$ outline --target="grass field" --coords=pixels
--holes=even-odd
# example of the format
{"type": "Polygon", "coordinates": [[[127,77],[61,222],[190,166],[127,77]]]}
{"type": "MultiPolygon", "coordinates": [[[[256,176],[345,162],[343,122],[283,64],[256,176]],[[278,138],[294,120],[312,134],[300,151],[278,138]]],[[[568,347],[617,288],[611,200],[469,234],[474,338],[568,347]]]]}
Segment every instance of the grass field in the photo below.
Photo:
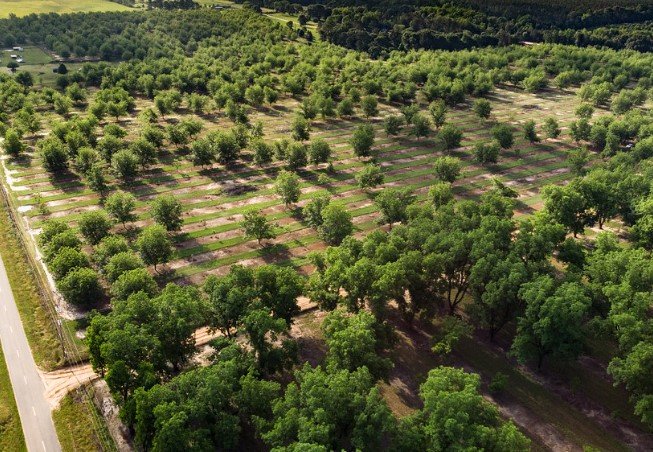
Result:
{"type": "Polygon", "coordinates": [[[0,54],[0,66],[4,68],[11,59],[10,54],[16,54],[24,59],[24,63],[21,63],[19,70],[22,70],[23,66],[34,65],[41,65],[46,64],[52,61],[52,56],[37,47],[24,47],[24,51],[20,52],[9,49],[4,49],[0,54]]]}
{"type": "Polygon", "coordinates": [[[20,421],[19,415],[15,401],[13,391],[2,351],[0,348],[0,451],[14,451],[18,452],[27,451],[26,447],[20,421]]]}
{"type": "Polygon", "coordinates": [[[6,17],[12,14],[19,16],[24,16],[36,13],[64,13],[87,12],[114,11],[127,11],[133,9],[126,6],[106,0],[2,0],[0,3],[0,18],[6,17]]]}
{"type": "MultiPolygon", "coordinates": [[[[102,442],[98,440],[97,433],[93,427],[97,414],[92,411],[97,409],[86,398],[76,391],[65,396],[58,408],[53,411],[53,420],[63,452],[92,452],[100,450],[111,451],[115,448],[112,447],[108,450],[102,447],[102,442]]],[[[101,433],[105,438],[109,438],[108,432],[103,424],[100,428],[105,430],[101,433]]]]}

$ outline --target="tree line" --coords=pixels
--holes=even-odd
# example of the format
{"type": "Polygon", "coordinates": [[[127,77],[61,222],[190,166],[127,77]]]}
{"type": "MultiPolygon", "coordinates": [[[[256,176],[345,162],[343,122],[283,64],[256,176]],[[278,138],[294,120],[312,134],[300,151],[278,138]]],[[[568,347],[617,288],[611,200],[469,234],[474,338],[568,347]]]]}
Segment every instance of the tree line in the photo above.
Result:
{"type": "Polygon", "coordinates": [[[649,50],[643,39],[637,37],[638,32],[632,30],[633,25],[645,30],[650,28],[647,22],[653,19],[653,5],[649,2],[573,2],[545,2],[501,1],[497,2],[463,1],[399,2],[392,0],[369,2],[332,0],[327,2],[263,0],[253,4],[300,16],[300,23],[310,19],[318,22],[321,36],[328,41],[353,49],[366,51],[375,56],[386,55],[393,50],[428,49],[441,49],[454,50],[466,48],[502,45],[524,41],[540,41],[616,47],[619,42],[626,43],[626,48],[649,50]],[[629,24],[620,28],[618,41],[611,33],[594,32],[597,27],[619,26],[629,24]]]}

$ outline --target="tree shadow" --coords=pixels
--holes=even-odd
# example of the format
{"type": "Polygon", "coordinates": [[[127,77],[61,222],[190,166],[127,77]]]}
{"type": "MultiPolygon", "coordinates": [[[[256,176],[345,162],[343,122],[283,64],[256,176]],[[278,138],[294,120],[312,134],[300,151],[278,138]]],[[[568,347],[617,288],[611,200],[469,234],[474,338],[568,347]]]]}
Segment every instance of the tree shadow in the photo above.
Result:
{"type": "Polygon", "coordinates": [[[16,157],[12,157],[8,159],[8,162],[21,168],[27,168],[31,167],[31,163],[33,159],[32,155],[31,155],[27,153],[23,153],[16,157]]]}
{"type": "Polygon", "coordinates": [[[292,256],[290,252],[289,246],[285,243],[274,243],[276,244],[267,245],[260,249],[259,253],[262,260],[267,264],[277,264],[281,261],[290,260],[292,256]]]}
{"type": "Polygon", "coordinates": [[[78,175],[68,169],[58,172],[49,174],[49,181],[55,189],[60,190],[67,194],[71,194],[80,193],[84,191],[86,187],[82,182],[78,175]]]}

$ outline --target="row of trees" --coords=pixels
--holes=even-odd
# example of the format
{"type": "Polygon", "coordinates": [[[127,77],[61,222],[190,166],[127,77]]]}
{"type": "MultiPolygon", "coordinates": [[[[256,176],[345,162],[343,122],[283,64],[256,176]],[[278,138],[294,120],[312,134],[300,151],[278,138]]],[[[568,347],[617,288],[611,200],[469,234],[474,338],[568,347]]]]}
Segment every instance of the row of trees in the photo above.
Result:
{"type": "Polygon", "coordinates": [[[118,299],[126,299],[133,291],[145,290],[149,293],[155,291],[156,283],[147,270],[146,265],[156,266],[168,261],[174,252],[168,232],[179,230],[182,223],[180,202],[170,196],[161,196],[152,201],[149,211],[156,223],[143,229],[134,244],[137,254],[123,237],[111,234],[114,223],[120,223],[124,225],[137,219],[134,213],[136,199],[129,193],[117,191],[106,199],[105,210],[94,210],[83,213],[77,221],[77,229],[88,245],[95,248],[92,257],[87,256],[82,249],[83,245],[76,233],[67,223],[54,218],[44,221],[39,240],[48,268],[57,282],[57,287],[68,303],[82,307],[94,306],[105,299],[102,276],[110,286],[111,294],[118,299]]]}

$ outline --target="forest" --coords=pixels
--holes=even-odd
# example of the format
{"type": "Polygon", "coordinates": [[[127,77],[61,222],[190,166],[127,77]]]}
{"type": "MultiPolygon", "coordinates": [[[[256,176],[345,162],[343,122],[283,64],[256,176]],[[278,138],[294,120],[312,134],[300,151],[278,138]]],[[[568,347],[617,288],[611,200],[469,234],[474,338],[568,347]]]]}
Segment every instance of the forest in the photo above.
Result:
{"type": "Polygon", "coordinates": [[[263,0],[252,4],[299,15],[318,22],[321,36],[330,42],[350,48],[368,52],[374,56],[383,55],[394,49],[445,49],[452,50],[483,46],[505,45],[528,41],[572,44],[581,46],[596,45],[619,49],[625,48],[646,51],[651,51],[649,21],[653,20],[653,3],[630,1],[608,2],[596,1],[574,2],[550,2],[515,0],[491,1],[461,0],[419,1],[399,2],[392,0],[377,2],[331,0],[327,2],[263,0]]]}
{"type": "Polygon", "coordinates": [[[648,449],[653,422],[653,260],[653,113],[653,57],[619,42],[620,33],[646,36],[651,6],[625,1],[617,7],[580,2],[575,8],[546,8],[553,16],[537,14],[537,2],[524,2],[508,16],[513,1],[489,9],[472,0],[464,5],[414,6],[403,12],[413,31],[394,35],[398,9],[330,2],[323,5],[262,4],[320,20],[320,41],[303,29],[268,17],[252,7],[220,11],[201,9],[33,16],[0,20],[5,45],[37,45],[61,55],[100,57],[71,71],[62,63],[51,86],[22,68],[0,75],[0,127],[5,155],[3,167],[13,206],[33,235],[65,310],[75,313],[92,368],[105,381],[137,450],[429,450],[533,450],[556,448],[505,409],[507,401],[518,400],[518,374],[540,383],[567,365],[577,379],[553,395],[582,428],[576,434],[556,425],[571,447],[602,450],[648,449]],[[564,29],[550,30],[563,43],[568,30],[594,26],[582,46],[561,44],[511,45],[514,40],[548,40],[538,33],[564,16],[564,29]],[[602,425],[564,398],[597,384],[590,408],[612,413],[602,425]],[[481,349],[508,362],[515,375],[476,369],[473,353],[481,349]],[[416,44],[422,13],[424,29],[439,30],[428,19],[450,23],[447,33],[416,44]],[[375,23],[361,35],[347,20],[375,23]],[[586,363],[591,362],[591,383],[579,384],[586,363]],[[197,349],[199,333],[211,336],[201,354],[197,349]],[[627,22],[640,22],[641,28],[608,31],[627,22]],[[619,49],[597,48],[612,38],[619,49]]]}

